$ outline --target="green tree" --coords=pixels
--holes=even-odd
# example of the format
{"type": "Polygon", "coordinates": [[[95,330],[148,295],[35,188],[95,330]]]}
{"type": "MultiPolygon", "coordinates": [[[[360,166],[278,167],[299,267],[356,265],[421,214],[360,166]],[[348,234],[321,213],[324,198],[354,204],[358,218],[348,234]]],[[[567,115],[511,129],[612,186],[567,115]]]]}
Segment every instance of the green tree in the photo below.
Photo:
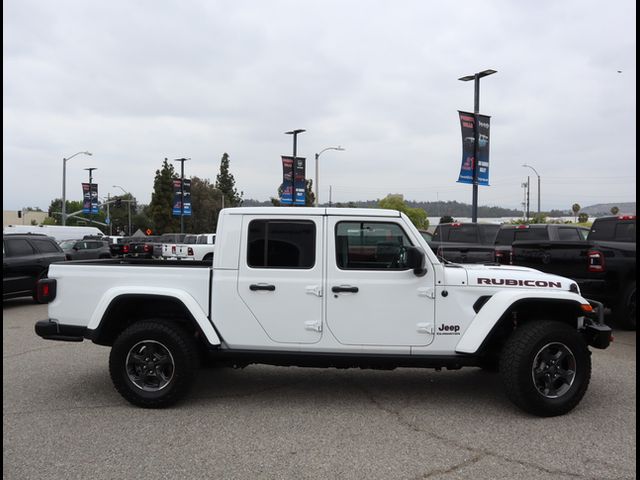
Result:
{"type": "Polygon", "coordinates": [[[228,154],[225,152],[222,157],[220,165],[220,171],[216,178],[215,188],[221,191],[224,195],[224,204],[225,208],[230,207],[236,207],[241,206],[243,192],[238,193],[237,189],[235,187],[235,180],[233,174],[230,173],[229,168],[229,164],[230,162],[228,154]]]}
{"type": "Polygon", "coordinates": [[[380,208],[395,210],[399,211],[407,215],[412,222],[418,229],[425,230],[429,227],[429,221],[427,217],[427,213],[421,208],[412,208],[408,206],[404,200],[402,195],[389,194],[383,199],[378,202],[380,208]]]}
{"type": "Polygon", "coordinates": [[[173,189],[173,181],[177,176],[173,165],[168,163],[167,157],[165,158],[161,169],[156,170],[151,202],[149,206],[149,216],[153,224],[153,230],[159,234],[179,231],[180,227],[180,218],[172,216],[174,194],[173,189]]]}
{"type": "Polygon", "coordinates": [[[578,216],[578,222],[581,223],[586,223],[588,220],[588,214],[586,213],[580,213],[578,216]]]}
{"type": "Polygon", "coordinates": [[[455,219],[451,216],[449,215],[445,215],[441,217],[439,221],[440,224],[449,223],[454,223],[455,221],[455,219]]]}
{"type": "Polygon", "coordinates": [[[572,206],[572,210],[576,219],[576,223],[577,221],[577,217],[579,210],[580,212],[581,207],[578,203],[574,203],[572,206]]]}
{"type": "Polygon", "coordinates": [[[203,179],[195,176],[191,178],[191,196],[192,214],[185,223],[185,231],[189,233],[211,233],[215,232],[218,218],[222,205],[222,192],[214,187],[208,179],[203,179]]]}
{"type": "MultiPolygon", "coordinates": [[[[88,225],[88,215],[82,213],[83,205],[83,201],[74,201],[66,200],[66,211],[67,215],[66,224],[68,226],[88,225]],[[76,212],[80,212],[75,216],[70,217],[69,215],[76,212]]],[[[49,224],[62,225],[61,213],[62,209],[62,202],[61,198],[55,198],[51,203],[48,209],[48,216],[53,219],[54,223],[47,223],[49,224]]],[[[94,215],[94,219],[101,221],[99,216],[94,215]]]]}
{"type": "Polygon", "coordinates": [[[611,211],[612,215],[617,215],[619,212],[619,208],[617,206],[613,206],[610,211],[611,211]]]}

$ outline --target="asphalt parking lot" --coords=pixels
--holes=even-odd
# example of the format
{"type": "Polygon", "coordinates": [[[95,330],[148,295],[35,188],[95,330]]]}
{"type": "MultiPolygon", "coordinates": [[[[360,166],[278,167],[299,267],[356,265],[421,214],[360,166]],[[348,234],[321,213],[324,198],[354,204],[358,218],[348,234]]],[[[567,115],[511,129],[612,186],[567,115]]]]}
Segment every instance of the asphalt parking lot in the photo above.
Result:
{"type": "Polygon", "coordinates": [[[584,399],[574,411],[562,417],[544,419],[526,415],[507,401],[497,375],[474,369],[436,372],[432,370],[402,369],[391,371],[312,369],[254,366],[241,370],[223,368],[203,370],[191,395],[176,407],[163,410],[143,410],[130,405],[113,389],[107,369],[108,348],[91,344],[44,341],[34,334],[34,321],[47,318],[47,306],[34,305],[29,298],[3,301],[3,479],[225,478],[235,479],[636,479],[636,332],[615,331],[615,342],[607,351],[594,350],[592,381],[584,399]]]}

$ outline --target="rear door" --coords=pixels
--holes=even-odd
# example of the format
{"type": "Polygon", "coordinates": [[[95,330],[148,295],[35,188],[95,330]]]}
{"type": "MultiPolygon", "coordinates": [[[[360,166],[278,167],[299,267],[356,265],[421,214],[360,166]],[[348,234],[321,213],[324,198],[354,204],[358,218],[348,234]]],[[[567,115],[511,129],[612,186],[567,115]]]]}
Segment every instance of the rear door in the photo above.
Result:
{"type": "Polygon", "coordinates": [[[275,216],[248,215],[243,217],[238,286],[238,294],[271,340],[278,343],[305,344],[318,342],[322,335],[322,298],[323,260],[322,241],[324,228],[322,216],[279,217],[275,216]]]}
{"type": "Polygon", "coordinates": [[[44,268],[43,262],[41,258],[36,258],[35,251],[28,240],[19,238],[5,238],[3,241],[3,295],[21,292],[28,292],[33,290],[37,278],[39,274],[44,268]]]}
{"type": "Polygon", "coordinates": [[[407,347],[407,353],[410,346],[425,346],[432,342],[435,316],[434,271],[429,266],[426,275],[419,277],[404,264],[403,247],[417,244],[417,239],[412,239],[399,220],[382,218],[378,221],[359,221],[349,217],[329,217],[327,225],[327,236],[330,246],[327,250],[327,326],[340,343],[347,345],[407,347]]]}

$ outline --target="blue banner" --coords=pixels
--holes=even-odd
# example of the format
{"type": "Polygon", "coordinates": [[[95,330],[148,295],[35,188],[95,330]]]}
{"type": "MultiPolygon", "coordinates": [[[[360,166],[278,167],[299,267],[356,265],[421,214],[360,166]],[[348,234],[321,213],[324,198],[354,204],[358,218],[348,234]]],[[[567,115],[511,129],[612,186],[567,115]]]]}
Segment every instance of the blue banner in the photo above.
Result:
{"type": "Polygon", "coordinates": [[[184,179],[184,189],[181,188],[181,179],[174,179],[173,182],[174,198],[172,210],[172,216],[191,216],[192,212],[191,205],[191,179],[184,179]],[[182,207],[183,203],[182,193],[184,192],[184,207],[182,207]]]}
{"type": "MultiPolygon", "coordinates": [[[[475,123],[476,115],[468,112],[459,111],[463,144],[463,149],[462,162],[459,177],[457,181],[459,183],[473,184],[476,151],[475,144],[476,132],[475,123]]],[[[487,186],[489,185],[489,145],[490,117],[477,114],[478,126],[477,130],[478,146],[478,158],[476,174],[477,184],[487,186]]]]}
{"type": "Polygon", "coordinates": [[[92,183],[93,184],[86,183],[82,183],[83,195],[83,208],[82,210],[83,214],[98,214],[99,211],[98,206],[98,184],[92,183]]]}
{"type": "Polygon", "coordinates": [[[304,206],[306,203],[306,190],[305,167],[305,158],[298,157],[294,159],[294,182],[295,190],[294,205],[299,205],[304,206]]]}
{"type": "Polygon", "coordinates": [[[280,203],[284,205],[292,205],[294,201],[294,196],[293,192],[294,188],[293,182],[294,174],[294,158],[290,156],[282,156],[283,176],[283,181],[281,186],[280,203]]]}

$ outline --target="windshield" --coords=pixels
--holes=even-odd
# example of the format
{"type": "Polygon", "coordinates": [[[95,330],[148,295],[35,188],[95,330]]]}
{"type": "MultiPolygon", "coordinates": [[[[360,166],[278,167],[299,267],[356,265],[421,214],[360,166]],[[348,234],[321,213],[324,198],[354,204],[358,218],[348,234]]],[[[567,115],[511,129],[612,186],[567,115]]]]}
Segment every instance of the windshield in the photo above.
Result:
{"type": "Polygon", "coordinates": [[[71,250],[74,246],[76,243],[76,241],[74,240],[67,240],[60,242],[60,244],[59,244],[63,251],[71,250]]]}

